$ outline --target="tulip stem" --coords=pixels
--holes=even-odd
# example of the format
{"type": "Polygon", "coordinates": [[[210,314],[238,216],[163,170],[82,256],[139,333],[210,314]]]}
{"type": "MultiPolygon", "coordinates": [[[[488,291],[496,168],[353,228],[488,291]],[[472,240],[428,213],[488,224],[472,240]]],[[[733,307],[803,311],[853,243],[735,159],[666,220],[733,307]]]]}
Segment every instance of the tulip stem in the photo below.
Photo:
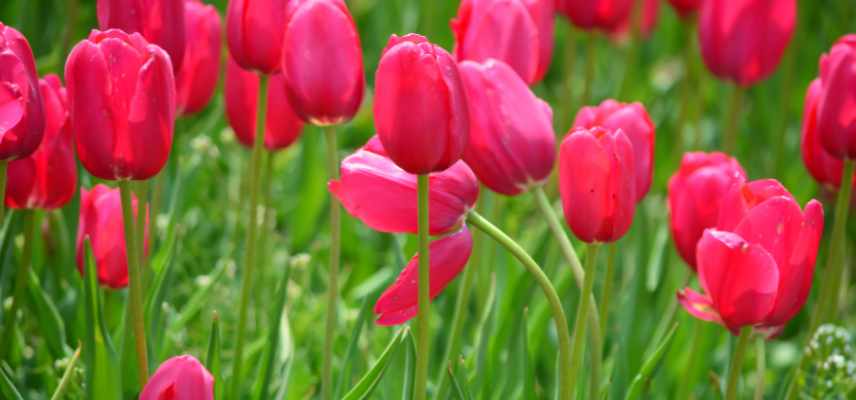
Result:
{"type": "Polygon", "coordinates": [[[686,399],[691,398],[691,394],[696,382],[696,366],[697,354],[703,342],[703,324],[706,322],[699,320],[693,320],[693,330],[687,355],[687,361],[683,369],[684,375],[680,382],[676,398],[679,399],[686,399]]]}
{"type": "Polygon", "coordinates": [[[608,245],[607,269],[601,294],[600,321],[601,325],[601,331],[604,332],[607,330],[607,324],[609,313],[609,306],[613,281],[614,277],[615,261],[617,253],[617,245],[614,243],[608,245]]]}
{"type": "Polygon", "coordinates": [[[759,336],[756,340],[756,374],[755,385],[754,400],[763,400],[764,390],[765,360],[765,339],[759,336]]]}
{"type": "Polygon", "coordinates": [[[148,196],[149,188],[149,181],[138,181],[137,185],[138,211],[136,215],[136,221],[134,225],[136,245],[136,249],[138,249],[139,269],[141,272],[141,292],[145,292],[146,283],[144,278],[147,264],[146,243],[146,214],[151,208],[151,203],[148,196]]]}
{"type": "Polygon", "coordinates": [[[522,247],[498,228],[484,218],[475,211],[470,211],[467,216],[468,222],[488,235],[505,248],[524,266],[540,286],[545,295],[551,308],[559,340],[559,372],[558,376],[559,386],[559,399],[564,400],[569,400],[573,398],[573,388],[569,379],[570,375],[568,369],[571,360],[570,351],[571,342],[567,319],[563,310],[561,301],[555,289],[541,268],[522,247]]]}
{"type": "MultiPolygon", "coordinates": [[[[338,278],[340,257],[341,235],[341,210],[339,202],[330,197],[330,238],[328,284],[328,295],[326,329],[324,343],[322,373],[322,400],[328,400],[332,398],[332,354],[337,322],[338,278]]],[[[339,173],[339,165],[336,133],[334,127],[329,127],[324,130],[326,142],[326,152],[328,175],[330,180],[338,179],[339,173]]]]}
{"type": "Polygon", "coordinates": [[[730,101],[729,110],[727,117],[726,129],[724,133],[723,142],[723,148],[726,153],[730,155],[735,155],[737,144],[737,138],[740,118],[743,105],[743,100],[745,89],[740,85],[734,87],[730,101]]]}
{"type": "Polygon", "coordinates": [[[569,125],[573,123],[574,108],[573,103],[574,98],[573,93],[573,83],[575,75],[574,70],[576,58],[576,51],[574,30],[571,23],[568,22],[567,38],[565,42],[564,61],[565,62],[564,71],[566,75],[565,80],[564,96],[562,96],[563,104],[566,109],[562,118],[572,118],[569,120],[558,121],[564,126],[569,125]]]}
{"type": "Polygon", "coordinates": [[[572,387],[575,382],[581,366],[585,347],[582,339],[586,333],[589,308],[594,282],[596,258],[600,245],[596,243],[592,243],[587,246],[585,276],[583,291],[579,301],[574,326],[574,337],[573,346],[571,352],[572,357],[569,377],[572,387]]]}
{"type": "Polygon", "coordinates": [[[0,194],[2,198],[2,201],[0,201],[0,224],[5,223],[6,209],[5,200],[7,181],[7,173],[9,161],[7,160],[2,160],[0,163],[0,194]]]}
{"type": "Polygon", "coordinates": [[[752,328],[747,326],[741,329],[739,337],[730,361],[727,384],[725,395],[725,400],[735,400],[737,397],[737,389],[741,367],[745,351],[748,346],[750,336],[752,328]]]}
{"type": "Polygon", "coordinates": [[[265,115],[267,108],[268,76],[260,72],[260,77],[256,114],[256,130],[250,163],[250,185],[249,190],[250,200],[244,259],[244,269],[241,277],[242,281],[238,322],[233,371],[232,375],[231,398],[236,399],[241,398],[241,392],[243,352],[249,299],[253,281],[253,275],[256,265],[256,238],[258,231],[258,200],[260,167],[262,154],[265,128],[265,115]]]}
{"type": "Polygon", "coordinates": [[[430,335],[430,263],[429,240],[429,209],[428,205],[429,195],[429,174],[419,174],[418,179],[418,244],[419,252],[418,261],[419,265],[418,290],[417,341],[417,352],[415,374],[414,398],[418,400],[425,399],[427,394],[427,379],[429,363],[430,335]]]}
{"type": "Polygon", "coordinates": [[[24,242],[21,263],[15,274],[15,282],[9,311],[4,314],[4,326],[3,330],[4,340],[2,349],[0,349],[0,358],[5,359],[9,359],[9,352],[13,346],[14,336],[14,332],[17,310],[23,298],[27,282],[29,278],[29,271],[31,267],[32,250],[35,220],[35,211],[31,210],[24,210],[24,242]]]}
{"type": "MultiPolygon", "coordinates": [[[[123,214],[123,226],[125,235],[127,266],[128,264],[129,286],[128,309],[130,317],[135,341],[135,348],[137,356],[138,372],[140,387],[146,384],[148,376],[148,359],[145,332],[142,298],[142,292],[139,250],[137,246],[138,242],[136,238],[134,212],[133,208],[131,182],[127,180],[120,180],[119,184],[123,214]]],[[[141,209],[140,213],[145,212],[141,209]]]]}
{"type": "Polygon", "coordinates": [[[587,39],[586,66],[583,84],[583,89],[579,106],[582,107],[587,105],[591,99],[591,93],[593,81],[594,80],[596,51],[597,47],[596,38],[594,33],[590,33],[587,39]]]}

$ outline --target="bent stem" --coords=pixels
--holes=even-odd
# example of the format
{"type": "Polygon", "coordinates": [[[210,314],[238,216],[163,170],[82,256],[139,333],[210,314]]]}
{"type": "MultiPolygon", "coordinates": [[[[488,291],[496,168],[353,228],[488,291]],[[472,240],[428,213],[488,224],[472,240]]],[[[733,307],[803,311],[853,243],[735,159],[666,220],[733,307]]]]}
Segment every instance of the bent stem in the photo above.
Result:
{"type": "Polygon", "coordinates": [[[569,379],[570,351],[571,342],[567,320],[558,294],[541,268],[522,247],[498,228],[474,211],[470,211],[467,217],[467,222],[484,232],[508,250],[526,269],[538,283],[545,295],[551,308],[559,340],[559,398],[563,400],[569,400],[573,398],[573,388],[569,379]]]}
{"type": "Polygon", "coordinates": [[[583,289],[578,306],[574,326],[574,338],[572,352],[571,368],[569,377],[572,387],[576,380],[582,361],[585,348],[582,337],[586,334],[589,306],[589,299],[592,294],[594,280],[596,259],[599,245],[595,243],[587,245],[585,280],[583,289]]]}
{"type": "Polygon", "coordinates": [[[17,310],[23,300],[24,292],[29,276],[31,265],[35,220],[35,211],[31,210],[24,210],[24,216],[25,220],[24,225],[24,240],[21,264],[16,273],[12,299],[9,311],[4,313],[3,342],[3,346],[0,350],[0,358],[7,360],[14,341],[14,332],[17,310]]]}
{"type": "MultiPolygon", "coordinates": [[[[140,256],[136,234],[132,197],[131,181],[121,180],[119,184],[123,215],[123,224],[125,236],[127,265],[128,263],[129,285],[128,310],[132,320],[131,323],[135,341],[138,369],[138,378],[141,387],[146,384],[148,376],[148,362],[142,299],[142,274],[140,268],[140,256]]],[[[145,212],[140,208],[139,213],[145,212]]]]}
{"type": "MultiPolygon", "coordinates": [[[[328,284],[328,296],[326,328],[323,353],[322,376],[322,399],[327,400],[332,398],[332,349],[335,336],[337,321],[338,279],[340,257],[341,211],[339,203],[330,196],[330,238],[328,284]]],[[[326,157],[329,180],[337,179],[339,174],[339,165],[337,151],[336,133],[334,127],[327,127],[324,131],[326,142],[326,157]]]]}
{"type": "Polygon", "coordinates": [[[429,245],[429,209],[428,205],[429,195],[429,174],[419,174],[418,179],[418,246],[419,250],[418,265],[419,269],[418,286],[417,344],[414,396],[417,400],[425,399],[427,394],[427,378],[429,362],[430,332],[430,309],[429,284],[430,280],[429,245]]]}
{"type": "Polygon", "coordinates": [[[729,111],[726,117],[727,121],[725,135],[723,139],[723,150],[730,155],[735,155],[740,115],[742,110],[744,93],[745,89],[741,86],[737,85],[734,88],[730,101],[729,111]]]}
{"type": "Polygon", "coordinates": [[[735,400],[737,396],[737,389],[740,371],[745,351],[748,345],[752,327],[743,327],[740,332],[740,334],[729,365],[727,385],[725,395],[725,400],[735,400]]]}

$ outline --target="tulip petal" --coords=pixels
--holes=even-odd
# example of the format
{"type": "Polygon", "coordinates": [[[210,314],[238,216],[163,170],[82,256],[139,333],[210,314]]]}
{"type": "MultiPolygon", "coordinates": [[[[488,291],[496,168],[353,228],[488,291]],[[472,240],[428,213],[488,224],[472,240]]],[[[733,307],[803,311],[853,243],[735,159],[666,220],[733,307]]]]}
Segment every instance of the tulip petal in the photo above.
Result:
{"type": "Polygon", "coordinates": [[[677,293],[678,302],[685,308],[685,310],[695,317],[702,320],[722,324],[722,320],[714,308],[711,300],[708,296],[700,294],[697,292],[689,288],[685,288],[677,293]]]}
{"type": "Polygon", "coordinates": [[[2,140],[3,136],[14,127],[23,119],[25,108],[23,99],[16,89],[7,84],[0,84],[0,140],[2,140]]]}

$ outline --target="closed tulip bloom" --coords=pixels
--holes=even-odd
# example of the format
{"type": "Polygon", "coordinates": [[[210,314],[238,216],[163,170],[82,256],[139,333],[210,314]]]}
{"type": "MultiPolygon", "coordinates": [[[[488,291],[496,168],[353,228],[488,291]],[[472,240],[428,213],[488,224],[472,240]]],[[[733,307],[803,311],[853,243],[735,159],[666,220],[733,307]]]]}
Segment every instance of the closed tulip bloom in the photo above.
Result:
{"type": "Polygon", "coordinates": [[[649,191],[653,175],[653,164],[655,140],[655,127],[642,103],[632,103],[626,104],[609,99],[604,101],[598,107],[584,107],[578,112],[572,128],[593,128],[599,126],[612,130],[621,129],[630,140],[633,145],[636,176],[636,197],[637,201],[641,200],[649,191]]]}
{"type": "Polygon", "coordinates": [[[703,0],[668,0],[671,5],[682,18],[687,18],[695,14],[701,6],[703,0]]]}
{"type": "Polygon", "coordinates": [[[459,61],[468,60],[481,62],[493,58],[503,61],[514,69],[527,83],[532,84],[541,80],[549,67],[553,50],[554,4],[553,0],[463,0],[460,5],[457,17],[450,22],[456,38],[455,55],[459,61]]]}
{"type": "Polygon", "coordinates": [[[42,140],[45,120],[33,55],[27,40],[20,32],[0,22],[0,160],[11,160],[27,156],[34,152],[42,140]]]}
{"type": "Polygon", "coordinates": [[[746,175],[743,169],[735,159],[723,153],[688,152],[684,154],[679,170],[668,181],[668,202],[672,237],[679,254],[692,269],[696,270],[696,246],[705,229],[716,227],[720,212],[720,200],[732,186],[745,183],[746,175]]]}
{"type": "MultiPolygon", "coordinates": [[[[226,112],[228,120],[241,144],[249,148],[253,147],[254,140],[256,133],[256,115],[260,77],[256,74],[243,69],[230,57],[227,63],[225,83],[226,112]]],[[[269,151],[275,151],[283,149],[294,143],[301,133],[303,128],[303,123],[294,112],[284,92],[280,90],[268,90],[267,95],[267,106],[264,142],[265,148],[269,151]]],[[[278,73],[271,76],[270,81],[271,85],[280,85],[285,83],[282,74],[278,73]]]]}
{"type": "Polygon", "coordinates": [[[361,46],[356,26],[343,0],[290,0],[288,7],[282,51],[282,71],[285,78],[284,87],[294,109],[305,121],[318,125],[334,125],[350,120],[357,112],[362,101],[365,83],[361,46]]]}
{"type": "Polygon", "coordinates": [[[559,160],[559,185],[565,217],[570,228],[579,239],[587,243],[616,241],[626,233],[632,223],[636,202],[636,184],[635,180],[633,146],[621,129],[611,130],[601,127],[588,129],[576,128],[564,139],[560,147],[559,160]]]}
{"type": "MultiPolygon", "coordinates": [[[[124,230],[123,214],[119,190],[99,184],[89,190],[81,188],[80,211],[76,243],[77,263],[79,271],[82,275],[85,261],[85,239],[89,239],[92,249],[92,255],[96,266],[98,281],[103,285],[116,289],[125,288],[128,283],[128,270],[124,230]]],[[[138,211],[136,197],[132,195],[132,208],[136,217],[138,211]]],[[[148,243],[148,209],[146,209],[146,217],[145,242],[148,243]]]]}
{"type": "Polygon", "coordinates": [[[491,59],[482,64],[467,60],[460,64],[459,68],[469,104],[470,118],[470,132],[468,144],[463,156],[464,161],[472,168],[479,180],[492,190],[505,195],[516,195],[544,181],[552,171],[555,158],[555,135],[552,124],[552,111],[548,105],[536,97],[522,79],[506,63],[491,59]]]}
{"type": "Polygon", "coordinates": [[[841,182],[843,167],[843,161],[829,153],[822,145],[820,134],[817,128],[817,110],[822,88],[821,79],[815,79],[808,88],[805,99],[801,140],[801,152],[804,165],[811,175],[820,183],[831,188],[838,188],[841,182]]]}
{"type": "Polygon", "coordinates": [[[820,63],[820,78],[822,82],[822,92],[819,100],[817,122],[822,144],[829,153],[838,158],[856,158],[856,34],[850,34],[841,38],[828,53],[822,56],[820,63]]]}
{"type": "Polygon", "coordinates": [[[189,355],[183,355],[170,358],[161,364],[145,385],[140,395],[140,400],[214,400],[214,379],[211,373],[195,358],[189,355]]]}
{"type": "Polygon", "coordinates": [[[138,33],[129,34],[115,29],[106,31],[93,31],[88,38],[75,46],[68,58],[65,69],[70,107],[71,126],[76,141],[78,155],[84,167],[93,175],[101,179],[114,180],[124,179],[143,180],[152,177],[164,167],[171,149],[176,106],[174,77],[169,57],[160,47],[150,44],[138,33]]]}
{"type": "Polygon", "coordinates": [[[39,81],[40,92],[44,103],[45,127],[44,137],[38,149],[30,156],[13,161],[8,166],[5,204],[11,208],[42,209],[57,209],[68,203],[77,189],[77,167],[74,153],[72,136],[68,124],[68,115],[65,89],[62,87],[58,76],[51,74],[39,81]]]}
{"type": "Polygon", "coordinates": [[[613,31],[626,20],[628,19],[632,12],[634,0],[556,0],[556,5],[557,11],[565,16],[578,27],[586,30],[597,29],[604,31],[613,31]]]}
{"type": "Polygon", "coordinates": [[[467,102],[457,66],[450,54],[421,35],[409,34],[402,37],[392,36],[381,58],[376,74],[375,94],[373,110],[377,132],[390,158],[404,170],[414,174],[423,174],[444,170],[459,160],[467,144],[469,125],[467,102]]]}
{"type": "Polygon", "coordinates": [[[796,0],[709,0],[703,2],[699,16],[699,40],[703,59],[709,70],[718,77],[731,80],[742,86],[750,86],[772,74],[778,65],[793,34],[796,21],[796,0]]]}
{"type": "Polygon", "coordinates": [[[270,74],[279,70],[284,29],[286,8],[290,0],[229,0],[226,15],[227,43],[230,54],[243,69],[255,70],[270,74]]]}
{"type": "Polygon", "coordinates": [[[186,46],[183,61],[176,77],[178,107],[181,113],[190,114],[200,111],[206,106],[213,94],[219,77],[221,50],[221,28],[220,17],[215,7],[210,5],[206,5],[198,0],[187,0],[185,5],[186,9],[186,46]]]}
{"type": "Polygon", "coordinates": [[[117,29],[130,33],[139,33],[150,43],[157,45],[165,50],[171,58],[172,65],[178,72],[184,59],[185,45],[185,2],[181,0],[97,0],[96,8],[100,30],[117,29]]]}

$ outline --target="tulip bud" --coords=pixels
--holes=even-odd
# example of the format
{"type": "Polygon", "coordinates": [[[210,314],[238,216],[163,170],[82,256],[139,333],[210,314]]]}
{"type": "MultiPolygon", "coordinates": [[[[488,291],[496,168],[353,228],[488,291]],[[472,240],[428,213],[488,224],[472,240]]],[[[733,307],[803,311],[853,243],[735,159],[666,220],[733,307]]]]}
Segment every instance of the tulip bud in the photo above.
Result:
{"type": "Polygon", "coordinates": [[[705,229],[715,227],[720,213],[720,200],[732,186],[743,183],[747,176],[737,160],[723,153],[690,152],[684,154],[679,170],[668,180],[668,201],[672,236],[679,254],[692,269],[696,270],[696,246],[705,229]]]}
{"type": "Polygon", "coordinates": [[[820,62],[820,78],[822,82],[822,90],[818,106],[817,127],[823,146],[829,153],[838,158],[856,158],[856,34],[849,34],[839,39],[829,52],[823,55],[820,62]]]}
{"type": "Polygon", "coordinates": [[[556,7],[558,12],[562,14],[578,27],[586,30],[599,29],[605,31],[614,31],[624,21],[628,19],[632,12],[634,0],[556,0],[556,7]]]}
{"type": "Polygon", "coordinates": [[[808,88],[805,99],[801,140],[801,152],[803,161],[810,174],[820,183],[831,188],[838,188],[841,182],[843,167],[843,161],[829,153],[822,145],[820,134],[817,128],[817,111],[822,89],[821,79],[815,79],[808,88]]]}
{"type": "Polygon", "coordinates": [[[227,41],[230,54],[243,69],[256,70],[269,74],[279,70],[285,20],[286,7],[290,0],[229,0],[226,17],[227,41]]]}
{"type": "Polygon", "coordinates": [[[97,0],[96,8],[100,30],[118,29],[128,33],[140,33],[147,41],[164,49],[170,57],[176,72],[180,70],[185,50],[185,2],[181,0],[97,0]]]}
{"type": "MultiPolygon", "coordinates": [[[[229,121],[240,143],[249,148],[253,147],[256,130],[256,115],[260,77],[257,74],[243,69],[230,57],[227,62],[225,84],[226,113],[229,121]]],[[[267,105],[264,142],[266,149],[271,152],[283,149],[292,144],[301,134],[303,127],[303,123],[294,112],[283,91],[279,90],[268,90],[267,95],[267,105]]],[[[284,79],[281,73],[270,76],[270,86],[275,87],[284,84],[284,79]]]]}
{"type": "Polygon", "coordinates": [[[176,76],[178,110],[184,114],[191,114],[202,110],[211,98],[217,85],[221,54],[221,32],[220,17],[215,7],[210,5],[206,5],[198,0],[186,0],[186,44],[183,62],[176,76]]]}
{"type": "Polygon", "coordinates": [[[27,156],[34,152],[42,140],[45,122],[33,55],[26,38],[15,29],[0,23],[0,160],[11,160],[27,156]]]}
{"type": "Polygon", "coordinates": [[[66,90],[62,87],[58,76],[51,74],[39,81],[40,93],[44,103],[45,127],[43,140],[36,151],[29,156],[11,162],[8,167],[5,203],[9,208],[44,209],[54,209],[62,207],[70,201],[77,188],[77,167],[73,147],[73,141],[68,124],[68,116],[66,90]]]}
{"type": "Polygon", "coordinates": [[[742,86],[749,86],[770,76],[778,65],[792,37],[796,21],[796,0],[707,0],[702,3],[699,18],[699,40],[703,59],[709,70],[715,75],[724,79],[729,79],[742,86]]]}
{"type": "MultiPolygon", "coordinates": [[[[98,281],[103,285],[116,289],[125,288],[128,283],[128,269],[122,204],[119,190],[99,184],[89,190],[81,188],[80,210],[76,243],[77,263],[79,271],[83,274],[86,250],[84,247],[87,237],[92,248],[92,255],[96,266],[98,281]]],[[[147,247],[149,228],[148,208],[146,208],[145,251],[147,247]]],[[[136,219],[137,211],[137,199],[132,194],[132,208],[136,219]]]]}
{"type": "Polygon", "coordinates": [[[633,145],[636,176],[636,198],[639,202],[649,191],[653,175],[653,163],[655,140],[655,127],[642,103],[632,103],[628,104],[620,103],[609,98],[596,107],[584,107],[578,112],[572,128],[584,128],[589,129],[599,126],[612,130],[621,129],[630,140],[633,145]]]}
{"type": "Polygon", "coordinates": [[[669,0],[669,2],[681,18],[687,18],[695,14],[701,6],[702,0],[669,0]]]}
{"type": "Polygon", "coordinates": [[[284,87],[293,108],[305,121],[318,125],[334,125],[350,120],[357,112],[362,101],[365,82],[360,41],[356,26],[343,0],[291,0],[288,7],[282,51],[282,68],[285,83],[284,87]]]}
{"type": "Polygon", "coordinates": [[[503,61],[514,69],[527,83],[532,84],[541,80],[549,67],[553,51],[554,5],[553,0],[463,0],[460,5],[457,17],[450,22],[456,38],[455,55],[459,61],[468,60],[480,62],[493,58],[503,61]]]}
{"type": "Polygon", "coordinates": [[[470,136],[463,158],[483,183],[492,190],[507,195],[516,195],[545,180],[552,171],[555,158],[555,135],[552,124],[552,112],[549,105],[536,97],[522,79],[505,63],[492,59],[480,64],[470,61],[462,62],[459,67],[469,106],[470,118],[470,136]]]}
{"type": "Polygon", "coordinates": [[[140,400],[214,400],[214,379],[210,372],[195,358],[189,355],[183,355],[170,358],[162,363],[146,384],[140,395],[140,400]]]}
{"type": "Polygon", "coordinates": [[[633,146],[621,129],[611,130],[601,127],[597,127],[590,129],[575,129],[562,142],[559,155],[559,186],[566,220],[571,229],[578,238],[586,243],[616,241],[626,233],[632,223],[636,202],[636,185],[635,180],[633,146]]]}
{"type": "Polygon", "coordinates": [[[84,167],[93,175],[101,179],[114,180],[125,179],[144,180],[156,175],[165,165],[171,148],[175,115],[175,83],[169,57],[160,47],[148,44],[138,33],[128,34],[118,30],[92,31],[87,40],[82,41],[75,46],[67,60],[65,74],[67,81],[72,131],[76,140],[78,155],[84,167]]]}
{"type": "Polygon", "coordinates": [[[456,63],[448,52],[418,34],[409,34],[402,37],[393,35],[383,53],[376,73],[375,96],[373,110],[377,132],[390,158],[404,170],[414,174],[423,174],[444,170],[459,160],[467,144],[469,121],[466,98],[456,63]]]}

